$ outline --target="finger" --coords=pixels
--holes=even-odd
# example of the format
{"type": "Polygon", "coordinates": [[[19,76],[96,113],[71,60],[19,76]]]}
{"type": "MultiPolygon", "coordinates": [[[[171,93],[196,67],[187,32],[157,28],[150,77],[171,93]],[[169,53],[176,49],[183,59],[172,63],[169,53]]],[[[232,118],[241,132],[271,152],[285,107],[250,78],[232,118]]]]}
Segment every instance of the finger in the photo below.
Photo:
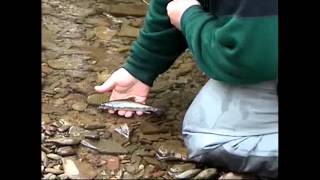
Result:
{"type": "Polygon", "coordinates": [[[118,115],[122,116],[125,115],[126,111],[120,110],[118,111],[118,115]]]}
{"type": "Polygon", "coordinates": [[[143,113],[142,111],[136,111],[136,114],[140,116],[144,114],[143,113]]]}
{"type": "Polygon", "coordinates": [[[132,117],[133,113],[132,111],[128,111],[125,113],[125,117],[128,118],[132,117]]]}
{"type": "Polygon", "coordinates": [[[96,86],[94,87],[96,91],[101,93],[106,92],[108,92],[112,90],[116,84],[116,83],[111,76],[110,78],[101,85],[100,86],[96,86]]]}

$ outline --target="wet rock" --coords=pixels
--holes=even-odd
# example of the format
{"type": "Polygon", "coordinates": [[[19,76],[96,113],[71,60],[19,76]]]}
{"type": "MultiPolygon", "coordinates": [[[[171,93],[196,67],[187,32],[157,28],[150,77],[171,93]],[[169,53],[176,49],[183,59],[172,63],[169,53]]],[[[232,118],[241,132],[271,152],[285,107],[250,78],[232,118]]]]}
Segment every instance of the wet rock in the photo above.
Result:
{"type": "Polygon", "coordinates": [[[47,127],[46,125],[46,130],[55,132],[56,130],[57,132],[57,127],[53,125],[48,125],[47,127]]]}
{"type": "Polygon", "coordinates": [[[121,3],[117,4],[111,5],[105,10],[109,13],[118,16],[145,16],[147,10],[147,6],[138,4],[130,4],[121,3]]]}
{"type": "Polygon", "coordinates": [[[64,146],[66,147],[61,147],[56,150],[56,153],[61,156],[71,156],[76,154],[75,148],[74,150],[73,148],[69,146],[64,146]]]}
{"type": "Polygon", "coordinates": [[[51,151],[51,150],[42,145],[41,146],[41,150],[45,152],[46,153],[50,153],[51,151]]]}
{"type": "Polygon", "coordinates": [[[100,26],[104,27],[108,26],[107,27],[111,25],[110,22],[109,22],[105,20],[107,19],[103,18],[89,17],[91,18],[86,18],[85,21],[86,24],[90,24],[96,26],[100,26]]]}
{"type": "Polygon", "coordinates": [[[51,168],[45,168],[44,172],[46,173],[50,173],[58,175],[58,174],[62,174],[64,172],[62,170],[51,168]]]}
{"type": "Polygon", "coordinates": [[[58,115],[62,115],[66,113],[66,109],[65,109],[61,107],[56,107],[50,104],[44,103],[42,103],[42,113],[46,113],[49,114],[54,113],[58,115]]]}
{"type": "Polygon", "coordinates": [[[44,74],[49,74],[53,72],[53,69],[50,68],[47,63],[42,63],[41,66],[41,72],[46,73],[44,74]]]}
{"type": "Polygon", "coordinates": [[[63,167],[64,171],[67,176],[71,179],[92,179],[97,176],[98,172],[90,165],[88,163],[82,162],[73,158],[64,158],[62,159],[63,167]]]}
{"type": "Polygon", "coordinates": [[[85,79],[88,75],[88,72],[87,71],[75,70],[66,70],[64,71],[65,75],[69,76],[73,78],[85,79]]]}
{"type": "Polygon", "coordinates": [[[153,173],[152,176],[153,178],[157,178],[162,176],[165,175],[166,171],[157,171],[153,173]]]}
{"type": "Polygon", "coordinates": [[[159,165],[161,163],[159,161],[153,158],[149,157],[143,157],[143,158],[147,163],[155,165],[159,165]]]}
{"type": "Polygon", "coordinates": [[[192,69],[196,68],[195,67],[194,63],[182,63],[177,70],[178,70],[177,75],[179,76],[183,76],[192,71],[192,69]]]}
{"type": "Polygon", "coordinates": [[[132,19],[130,22],[130,25],[134,27],[140,28],[143,24],[144,23],[144,19],[140,18],[134,18],[136,19],[132,19]]]}
{"type": "Polygon", "coordinates": [[[56,179],[56,175],[52,174],[53,173],[47,173],[49,174],[45,174],[42,179],[47,180],[56,179]]]}
{"type": "Polygon", "coordinates": [[[103,93],[105,94],[93,94],[89,96],[88,96],[87,100],[88,104],[97,105],[99,105],[107,101],[108,101],[109,98],[107,94],[103,93]]]}
{"type": "Polygon", "coordinates": [[[42,164],[45,166],[43,167],[47,167],[49,162],[47,156],[45,152],[41,151],[41,158],[42,164]]]}
{"type": "Polygon", "coordinates": [[[108,41],[112,39],[112,38],[116,33],[116,31],[114,30],[112,30],[105,26],[101,26],[94,28],[94,30],[96,37],[97,37],[102,40],[108,41]]]}
{"type": "Polygon", "coordinates": [[[59,58],[61,59],[49,60],[47,62],[50,67],[56,69],[70,70],[74,70],[83,69],[84,67],[83,61],[82,59],[74,58],[59,58]]]}
{"type": "Polygon", "coordinates": [[[137,163],[139,165],[142,158],[136,153],[134,153],[131,157],[131,163],[134,163],[132,164],[137,163]]]}
{"type": "Polygon", "coordinates": [[[216,168],[210,168],[202,170],[199,174],[194,177],[194,179],[212,179],[213,177],[218,175],[218,172],[216,168]]]}
{"type": "Polygon", "coordinates": [[[58,131],[62,133],[63,132],[65,132],[72,126],[68,125],[63,125],[57,129],[58,131]]]}
{"type": "Polygon", "coordinates": [[[61,180],[67,180],[68,179],[68,175],[64,174],[60,174],[59,176],[58,174],[58,178],[61,180]]]}
{"type": "Polygon", "coordinates": [[[84,111],[87,107],[88,106],[87,103],[82,102],[78,102],[72,105],[72,109],[78,111],[84,111]]]}
{"type": "Polygon", "coordinates": [[[155,169],[155,166],[151,165],[148,165],[145,169],[143,177],[145,179],[150,179],[148,178],[152,177],[152,173],[155,169]]]}
{"type": "Polygon", "coordinates": [[[152,88],[152,92],[156,93],[160,93],[165,91],[169,89],[170,85],[167,81],[157,81],[152,88]]]}
{"type": "Polygon", "coordinates": [[[62,157],[56,154],[50,153],[51,154],[47,154],[47,157],[51,159],[58,160],[60,160],[62,157]]]}
{"type": "Polygon", "coordinates": [[[139,33],[139,29],[131,26],[126,23],[122,24],[120,31],[117,35],[121,37],[131,37],[135,38],[138,37],[139,33]]]}
{"type": "Polygon", "coordinates": [[[112,156],[108,158],[107,161],[107,169],[111,171],[113,171],[119,169],[120,165],[119,158],[115,156],[112,156]]]}
{"type": "Polygon", "coordinates": [[[138,145],[137,144],[134,144],[127,146],[126,150],[127,149],[129,154],[132,154],[137,148],[138,150],[138,145]]]}
{"type": "Polygon", "coordinates": [[[64,137],[66,138],[61,138],[47,139],[46,142],[51,142],[61,145],[76,145],[80,143],[80,139],[76,138],[70,138],[64,137]]]}
{"type": "Polygon", "coordinates": [[[50,122],[51,121],[48,115],[49,114],[43,114],[42,112],[41,116],[42,114],[41,119],[41,121],[45,123],[45,124],[50,122]]]}
{"type": "Polygon", "coordinates": [[[140,128],[143,134],[153,134],[166,133],[170,130],[169,129],[165,127],[161,127],[161,128],[155,124],[145,121],[141,124],[141,128],[140,128]]]}
{"type": "Polygon", "coordinates": [[[54,98],[62,98],[68,95],[69,91],[67,89],[63,88],[54,88],[54,92],[56,92],[56,95],[55,93],[54,98]]]}
{"type": "Polygon", "coordinates": [[[117,179],[121,179],[123,175],[123,170],[121,169],[116,173],[115,178],[117,179]]]}
{"type": "Polygon", "coordinates": [[[89,124],[86,124],[82,127],[87,130],[91,130],[102,129],[106,127],[106,125],[99,123],[93,123],[89,124]]]}
{"type": "Polygon", "coordinates": [[[121,178],[126,179],[135,179],[135,178],[132,174],[128,172],[124,172],[123,175],[123,177],[121,178]]]}
{"type": "Polygon", "coordinates": [[[106,130],[102,136],[100,137],[104,139],[108,139],[112,137],[112,133],[107,130],[106,130]]]}
{"type": "Polygon", "coordinates": [[[100,137],[97,131],[91,131],[89,132],[84,134],[84,137],[90,139],[99,139],[100,137]]]}
{"type": "Polygon", "coordinates": [[[84,80],[82,81],[77,83],[71,84],[70,83],[70,87],[74,90],[72,91],[77,92],[84,94],[88,94],[92,92],[94,92],[94,87],[91,85],[89,84],[91,83],[86,80],[84,80]]]}
{"type": "Polygon", "coordinates": [[[137,167],[133,166],[130,164],[131,165],[126,165],[125,168],[125,170],[129,173],[133,174],[137,171],[137,167]]]}
{"type": "Polygon", "coordinates": [[[81,143],[82,145],[95,150],[101,153],[112,154],[126,154],[127,152],[128,151],[124,148],[118,143],[112,140],[108,140],[102,139],[98,142],[97,142],[89,140],[82,140],[81,143]]]}
{"type": "Polygon", "coordinates": [[[178,179],[182,179],[191,178],[197,175],[201,170],[202,169],[190,169],[182,173],[175,175],[174,178],[178,179]]]}
{"type": "Polygon", "coordinates": [[[45,134],[43,133],[41,133],[41,143],[44,143],[45,141],[45,134]]]}
{"type": "Polygon", "coordinates": [[[140,141],[143,140],[141,141],[147,142],[151,142],[158,141],[160,139],[169,139],[171,138],[171,134],[169,133],[163,133],[159,134],[150,134],[146,135],[144,134],[140,135],[140,141]]]}
{"type": "Polygon", "coordinates": [[[176,164],[171,167],[168,172],[169,174],[169,175],[173,176],[175,175],[183,172],[190,169],[195,169],[196,167],[196,165],[192,163],[185,163],[181,164],[176,164]]]}
{"type": "Polygon", "coordinates": [[[111,75],[109,71],[110,70],[105,69],[107,70],[105,70],[100,73],[98,73],[96,82],[99,84],[104,83],[111,75]]]}
{"type": "Polygon", "coordinates": [[[59,121],[55,121],[50,125],[56,127],[54,130],[54,131],[58,130],[56,129],[62,126],[62,125],[59,121]]]}

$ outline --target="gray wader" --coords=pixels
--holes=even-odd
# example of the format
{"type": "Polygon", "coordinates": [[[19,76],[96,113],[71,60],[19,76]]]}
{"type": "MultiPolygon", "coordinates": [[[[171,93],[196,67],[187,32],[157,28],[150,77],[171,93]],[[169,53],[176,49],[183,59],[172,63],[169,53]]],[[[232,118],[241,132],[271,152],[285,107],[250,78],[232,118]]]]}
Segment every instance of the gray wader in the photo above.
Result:
{"type": "Polygon", "coordinates": [[[260,177],[277,178],[278,174],[278,108],[277,81],[269,81],[254,85],[236,86],[230,85],[210,79],[207,83],[201,90],[190,106],[185,116],[182,129],[184,140],[189,152],[189,158],[195,161],[206,163],[218,167],[226,168],[232,171],[242,173],[252,173],[260,177]]]}

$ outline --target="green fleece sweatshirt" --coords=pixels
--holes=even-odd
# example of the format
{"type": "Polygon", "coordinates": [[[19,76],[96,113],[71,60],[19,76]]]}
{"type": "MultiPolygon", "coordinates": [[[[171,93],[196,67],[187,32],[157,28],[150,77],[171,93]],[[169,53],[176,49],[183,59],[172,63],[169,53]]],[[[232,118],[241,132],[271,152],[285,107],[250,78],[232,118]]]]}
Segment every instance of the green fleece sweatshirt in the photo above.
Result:
{"type": "Polygon", "coordinates": [[[131,53],[123,67],[134,76],[151,87],[158,75],[166,71],[174,62],[176,58],[188,48],[190,49],[195,60],[200,69],[209,77],[221,81],[232,84],[252,84],[270,80],[275,80],[277,77],[278,63],[278,17],[277,0],[199,0],[201,6],[195,5],[187,9],[182,16],[181,23],[181,32],[171,25],[166,9],[169,0],[151,0],[145,20],[144,26],[140,32],[139,36],[132,46],[131,53]]]}

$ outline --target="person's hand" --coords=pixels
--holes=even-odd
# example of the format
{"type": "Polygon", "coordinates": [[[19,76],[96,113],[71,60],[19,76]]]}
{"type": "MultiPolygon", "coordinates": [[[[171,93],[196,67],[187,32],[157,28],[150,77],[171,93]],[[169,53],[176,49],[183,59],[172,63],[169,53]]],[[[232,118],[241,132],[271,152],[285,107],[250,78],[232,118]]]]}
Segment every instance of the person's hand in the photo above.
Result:
{"type": "MultiPolygon", "coordinates": [[[[137,79],[131,75],[128,71],[123,68],[120,68],[120,69],[114,72],[103,84],[99,86],[95,86],[95,90],[100,93],[108,92],[112,92],[110,99],[111,100],[124,99],[128,98],[133,97],[135,98],[135,102],[143,103],[144,104],[147,98],[148,94],[150,90],[150,87],[137,79]]],[[[142,115],[144,113],[139,111],[135,112],[129,111],[123,111],[119,110],[117,113],[121,116],[130,117],[135,113],[138,115],[142,115]]],[[[107,112],[111,113],[115,113],[112,109],[107,112]]]]}
{"type": "Polygon", "coordinates": [[[196,0],[174,0],[169,3],[168,2],[167,9],[167,13],[170,19],[171,24],[176,27],[176,28],[180,30],[181,29],[180,24],[181,18],[184,12],[190,7],[194,5],[200,5],[200,3],[196,0]]]}

